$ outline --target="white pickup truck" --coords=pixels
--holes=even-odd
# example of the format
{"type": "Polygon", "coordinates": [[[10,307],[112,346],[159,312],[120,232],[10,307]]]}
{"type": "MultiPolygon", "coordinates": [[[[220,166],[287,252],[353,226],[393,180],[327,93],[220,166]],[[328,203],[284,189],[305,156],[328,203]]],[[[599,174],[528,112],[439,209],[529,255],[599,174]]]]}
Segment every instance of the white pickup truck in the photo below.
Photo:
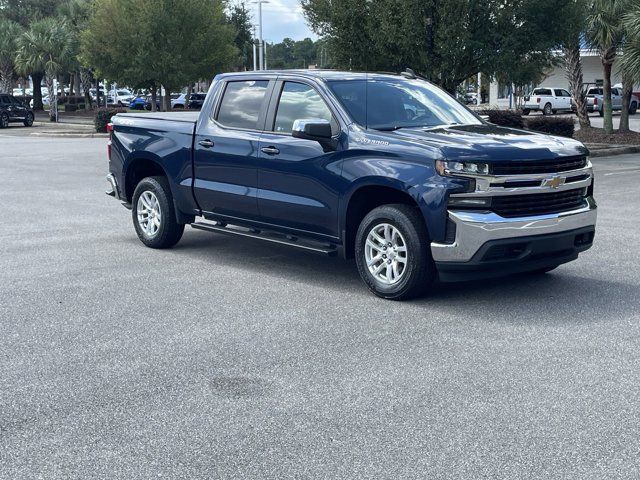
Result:
{"type": "MultiPolygon", "coordinates": [[[[600,116],[604,116],[603,87],[592,87],[588,89],[586,97],[587,103],[587,112],[598,112],[600,116]]],[[[612,111],[618,111],[622,110],[622,89],[617,87],[611,88],[612,106],[612,111]]],[[[630,115],[635,115],[640,104],[640,99],[634,94],[633,94],[630,101],[629,112],[630,115]]]]}
{"type": "Polygon", "coordinates": [[[545,115],[549,115],[554,114],[560,111],[572,111],[573,107],[573,103],[571,95],[566,89],[560,88],[548,88],[540,87],[533,90],[531,94],[524,97],[523,107],[523,114],[527,115],[532,111],[541,111],[545,115]]]}

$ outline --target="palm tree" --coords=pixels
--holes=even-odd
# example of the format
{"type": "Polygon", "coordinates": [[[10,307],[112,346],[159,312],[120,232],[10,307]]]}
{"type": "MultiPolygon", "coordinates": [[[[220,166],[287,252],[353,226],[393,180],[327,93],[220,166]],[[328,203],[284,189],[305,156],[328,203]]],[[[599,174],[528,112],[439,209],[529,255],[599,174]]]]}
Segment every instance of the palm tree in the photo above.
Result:
{"type": "Polygon", "coordinates": [[[15,75],[15,60],[16,42],[21,32],[20,25],[12,21],[4,19],[0,19],[0,93],[10,93],[15,75]]]}
{"type": "MultiPolygon", "coordinates": [[[[45,80],[49,93],[49,99],[53,109],[56,104],[57,92],[54,88],[54,81],[59,73],[64,72],[71,59],[73,50],[73,41],[65,21],[55,17],[48,17],[32,23],[29,29],[18,38],[16,62],[18,69],[24,72],[42,71],[45,75],[45,80]]],[[[34,85],[34,89],[39,88],[39,85],[34,85]]]]}
{"type": "Polygon", "coordinates": [[[621,117],[620,126],[619,131],[629,131],[629,126],[628,107],[631,95],[632,87],[635,82],[640,82],[640,0],[634,0],[628,12],[623,18],[623,24],[625,32],[624,49],[624,54],[622,58],[622,62],[621,71],[623,79],[623,114],[625,106],[626,101],[627,114],[621,117]]]}
{"type": "Polygon", "coordinates": [[[603,101],[604,119],[604,129],[606,133],[613,133],[611,90],[611,79],[612,67],[617,55],[617,51],[624,39],[624,29],[622,23],[622,19],[628,8],[628,0],[593,0],[587,18],[587,37],[592,47],[598,51],[603,65],[603,85],[604,97],[603,101]]]}

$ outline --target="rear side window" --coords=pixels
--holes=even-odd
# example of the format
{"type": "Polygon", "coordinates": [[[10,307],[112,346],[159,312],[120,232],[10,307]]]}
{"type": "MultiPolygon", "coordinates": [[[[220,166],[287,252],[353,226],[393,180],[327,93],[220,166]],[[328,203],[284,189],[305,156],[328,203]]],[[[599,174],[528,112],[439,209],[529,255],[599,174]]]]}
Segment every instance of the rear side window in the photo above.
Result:
{"type": "Polygon", "coordinates": [[[551,96],[552,94],[551,90],[549,89],[544,88],[540,88],[535,90],[534,90],[533,94],[536,95],[545,96],[543,95],[551,96]]]}
{"type": "Polygon", "coordinates": [[[227,83],[218,113],[217,120],[222,125],[235,128],[252,129],[256,129],[259,116],[265,97],[268,84],[267,80],[260,81],[235,81],[227,83]]]}
{"type": "Polygon", "coordinates": [[[305,84],[293,82],[285,82],[279,101],[273,131],[280,133],[291,133],[294,121],[301,119],[322,119],[332,122],[332,114],[328,107],[322,98],[313,87],[305,84]]]}

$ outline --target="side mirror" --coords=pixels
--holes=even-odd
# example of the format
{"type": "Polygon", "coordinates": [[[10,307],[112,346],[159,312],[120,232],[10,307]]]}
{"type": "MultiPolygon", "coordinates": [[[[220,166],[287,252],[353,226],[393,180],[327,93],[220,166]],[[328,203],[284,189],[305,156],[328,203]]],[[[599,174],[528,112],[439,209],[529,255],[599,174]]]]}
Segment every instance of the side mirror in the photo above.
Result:
{"type": "Polygon", "coordinates": [[[326,141],[331,139],[332,135],[332,129],[329,121],[322,119],[299,119],[294,121],[292,131],[292,137],[317,141],[326,141]]]}

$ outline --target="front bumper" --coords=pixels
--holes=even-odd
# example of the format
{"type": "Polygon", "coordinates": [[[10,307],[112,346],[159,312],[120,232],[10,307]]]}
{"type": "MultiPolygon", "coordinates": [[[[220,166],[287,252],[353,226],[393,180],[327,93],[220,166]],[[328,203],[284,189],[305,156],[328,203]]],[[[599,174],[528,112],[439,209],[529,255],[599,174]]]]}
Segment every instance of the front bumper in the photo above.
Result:
{"type": "Polygon", "coordinates": [[[432,242],[431,249],[433,258],[442,276],[446,271],[479,270],[493,270],[494,274],[513,273],[513,268],[505,268],[503,273],[500,268],[508,263],[517,270],[524,271],[567,262],[576,258],[578,253],[589,248],[593,240],[597,213],[597,205],[592,197],[588,197],[584,206],[578,209],[561,213],[519,218],[504,218],[492,212],[449,211],[449,218],[455,225],[455,239],[452,244],[432,242]],[[491,249],[497,245],[502,245],[501,249],[491,249]],[[555,237],[558,241],[546,241],[555,237]],[[534,264],[526,265],[534,260],[534,264]],[[544,264],[549,259],[548,265],[544,264]]]}

